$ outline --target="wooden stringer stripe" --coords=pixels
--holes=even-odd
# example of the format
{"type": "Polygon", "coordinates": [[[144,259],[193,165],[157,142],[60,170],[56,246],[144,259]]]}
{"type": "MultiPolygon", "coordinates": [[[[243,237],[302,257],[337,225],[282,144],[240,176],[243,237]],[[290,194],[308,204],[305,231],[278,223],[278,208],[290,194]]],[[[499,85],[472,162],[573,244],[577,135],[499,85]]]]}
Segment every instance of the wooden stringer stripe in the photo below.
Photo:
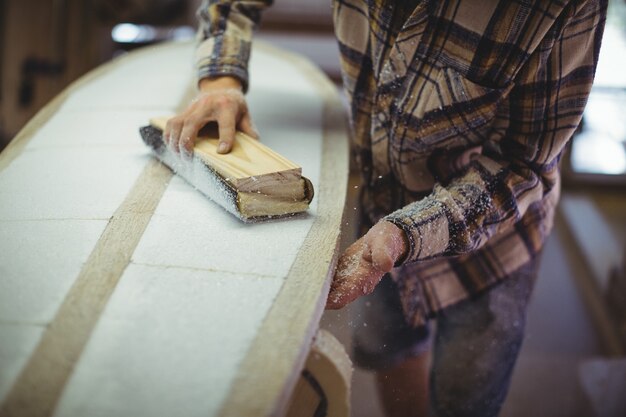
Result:
{"type": "Polygon", "coordinates": [[[171,171],[154,159],[147,164],[123,203],[114,214],[83,267],[52,322],[45,331],[37,347],[8,394],[0,410],[0,416],[42,417],[51,415],[70,376],[102,312],[122,275],[172,176],[171,171]]]}

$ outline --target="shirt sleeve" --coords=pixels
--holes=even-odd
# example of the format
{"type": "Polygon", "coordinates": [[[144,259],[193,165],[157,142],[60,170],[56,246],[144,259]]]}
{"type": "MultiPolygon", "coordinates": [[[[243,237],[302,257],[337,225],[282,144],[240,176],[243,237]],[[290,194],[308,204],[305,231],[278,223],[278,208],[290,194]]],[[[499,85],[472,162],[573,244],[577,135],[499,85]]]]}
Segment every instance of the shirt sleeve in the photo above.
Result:
{"type": "Polygon", "coordinates": [[[224,75],[234,76],[241,80],[244,90],[247,90],[249,80],[247,67],[249,58],[253,31],[259,23],[262,10],[272,4],[272,0],[204,0],[196,13],[199,21],[198,38],[195,59],[198,81],[203,78],[224,75]]]}
{"type": "Polygon", "coordinates": [[[437,184],[430,195],[383,218],[404,230],[411,246],[402,264],[442,256],[455,256],[479,249],[497,232],[520,221],[530,206],[543,200],[558,184],[560,155],[581,120],[593,80],[606,16],[606,1],[591,0],[573,10],[561,23],[560,35],[541,42],[517,75],[509,96],[509,126],[504,136],[496,143],[484,145],[482,154],[474,157],[466,170],[445,185],[437,184]]]}

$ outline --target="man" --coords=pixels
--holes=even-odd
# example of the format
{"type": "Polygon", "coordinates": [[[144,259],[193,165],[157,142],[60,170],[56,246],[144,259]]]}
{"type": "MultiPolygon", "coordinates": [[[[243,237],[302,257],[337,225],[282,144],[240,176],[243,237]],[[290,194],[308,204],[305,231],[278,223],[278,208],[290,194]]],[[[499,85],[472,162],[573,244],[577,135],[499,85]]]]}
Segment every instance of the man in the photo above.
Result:
{"type": "MultiPolygon", "coordinates": [[[[336,0],[332,8],[340,49],[344,86],[350,102],[352,135],[356,161],[363,178],[362,204],[369,230],[341,256],[328,300],[328,308],[340,308],[372,290],[374,299],[366,304],[367,332],[362,329],[355,334],[355,360],[360,364],[377,370],[385,407],[389,415],[424,415],[429,407],[433,415],[495,416],[503,403],[522,339],[526,309],[544,240],[549,235],[560,186],[558,162],[564,148],[579,123],[593,79],[606,15],[607,0],[533,1],[336,0]],[[436,321],[436,335],[432,343],[428,320],[436,321]],[[433,348],[429,382],[427,352],[433,348]],[[390,271],[392,279],[380,279],[390,271]]],[[[252,31],[269,1],[214,1],[205,1],[199,12],[201,38],[196,52],[200,94],[188,109],[168,123],[164,137],[173,148],[189,154],[198,129],[209,120],[219,122],[221,152],[229,152],[236,128],[257,137],[244,98],[248,80],[247,65],[252,31]]]]}

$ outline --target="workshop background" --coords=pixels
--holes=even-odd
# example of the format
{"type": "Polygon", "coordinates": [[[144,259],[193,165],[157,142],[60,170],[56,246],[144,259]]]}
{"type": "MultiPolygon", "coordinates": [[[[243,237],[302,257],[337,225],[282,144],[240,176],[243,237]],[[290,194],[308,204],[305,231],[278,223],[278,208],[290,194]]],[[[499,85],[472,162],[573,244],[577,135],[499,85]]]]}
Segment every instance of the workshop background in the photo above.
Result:
{"type": "MultiPolygon", "coordinates": [[[[546,246],[539,278],[530,308],[527,335],[502,416],[626,416],[626,283],[626,70],[626,1],[610,0],[610,10],[596,80],[581,127],[562,162],[564,181],[562,199],[557,216],[556,227],[546,246]]],[[[197,0],[0,0],[0,149],[6,146],[32,116],[72,81],[98,65],[136,48],[162,41],[187,41],[194,37],[197,0]]],[[[318,65],[340,86],[338,52],[333,35],[330,0],[276,0],[274,6],[266,12],[257,38],[306,55],[318,65]]],[[[373,417],[382,415],[372,374],[356,370],[353,382],[353,416],[373,417]]],[[[325,313],[322,325],[338,337],[349,350],[351,328],[359,321],[348,308],[340,312],[325,313]]],[[[350,217],[344,235],[344,246],[356,238],[356,217],[350,217]]],[[[347,207],[357,206],[352,192],[348,197],[347,207]]],[[[353,173],[349,189],[353,190],[358,180],[353,173]]]]}

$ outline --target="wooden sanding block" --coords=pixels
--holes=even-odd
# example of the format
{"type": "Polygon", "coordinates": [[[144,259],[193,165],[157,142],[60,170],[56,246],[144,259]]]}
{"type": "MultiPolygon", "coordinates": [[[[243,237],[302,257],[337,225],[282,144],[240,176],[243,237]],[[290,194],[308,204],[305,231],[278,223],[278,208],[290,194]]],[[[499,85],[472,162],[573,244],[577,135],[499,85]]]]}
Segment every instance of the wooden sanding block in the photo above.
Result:
{"type": "Polygon", "coordinates": [[[216,125],[209,125],[200,131],[191,160],[186,160],[169,148],[163,141],[162,134],[168,117],[150,119],[150,125],[139,128],[144,141],[152,150],[159,160],[205,195],[242,220],[247,222],[287,216],[306,211],[313,197],[313,187],[310,181],[302,175],[302,168],[288,160],[260,142],[240,132],[236,133],[235,141],[230,154],[217,154],[218,135],[216,125]]]}

